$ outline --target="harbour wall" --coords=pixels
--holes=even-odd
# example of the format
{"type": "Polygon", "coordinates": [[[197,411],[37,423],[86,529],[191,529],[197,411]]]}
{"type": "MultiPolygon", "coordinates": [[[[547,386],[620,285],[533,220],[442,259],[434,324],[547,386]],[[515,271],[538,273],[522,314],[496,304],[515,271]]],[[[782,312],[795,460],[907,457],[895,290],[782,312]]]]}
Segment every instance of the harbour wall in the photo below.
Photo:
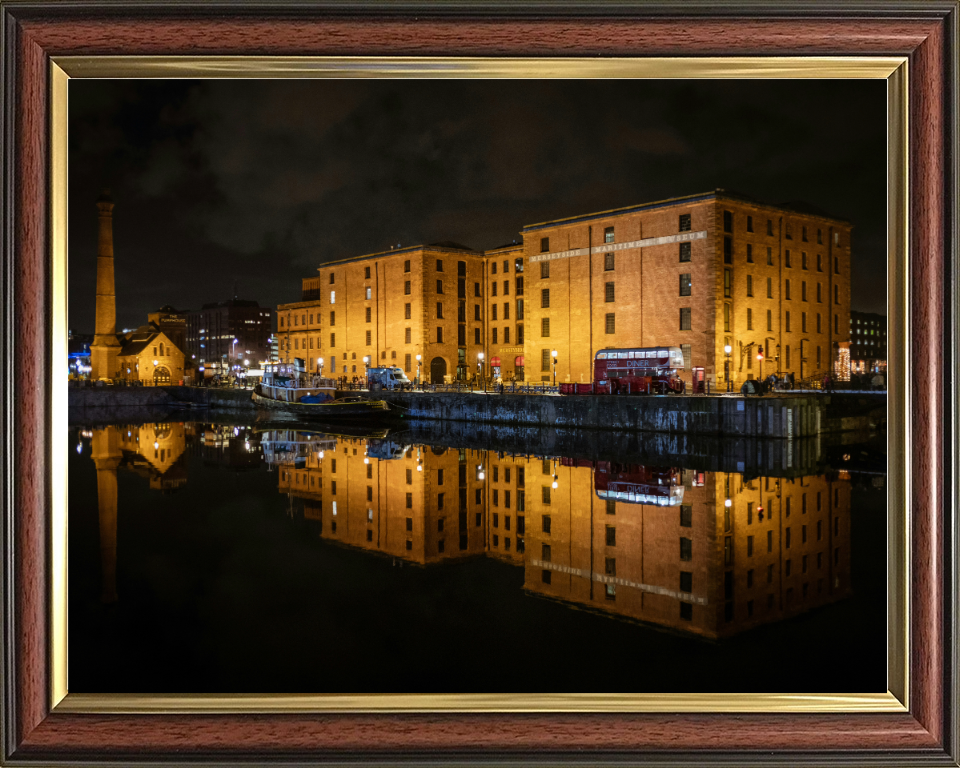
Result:
{"type": "MultiPolygon", "coordinates": [[[[702,436],[725,436],[791,439],[878,426],[885,401],[879,398],[855,403],[853,396],[809,394],[759,397],[693,396],[571,396],[464,393],[379,392],[361,394],[386,400],[398,416],[420,420],[484,423],[508,426],[533,426],[566,429],[634,431],[702,436]]],[[[70,388],[69,397],[71,415],[81,411],[111,409],[125,410],[136,407],[197,409],[198,415],[207,409],[255,412],[250,390],[174,386],[141,388],[109,387],[70,388]]]]}

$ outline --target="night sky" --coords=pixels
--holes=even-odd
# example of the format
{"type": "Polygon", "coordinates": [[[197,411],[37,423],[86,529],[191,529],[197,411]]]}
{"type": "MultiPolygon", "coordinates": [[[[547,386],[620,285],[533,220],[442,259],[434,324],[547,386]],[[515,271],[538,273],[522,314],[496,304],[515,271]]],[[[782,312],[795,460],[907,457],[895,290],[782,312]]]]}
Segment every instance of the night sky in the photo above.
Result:
{"type": "Polygon", "coordinates": [[[69,267],[69,323],[76,333],[94,332],[98,194],[107,187],[113,195],[118,329],[137,327],[162,304],[188,310],[236,296],[271,306],[300,299],[300,280],[324,262],[402,246],[450,240],[481,250],[516,241],[525,224],[723,188],[773,203],[802,200],[854,223],[852,309],[885,313],[885,81],[516,81],[306,80],[284,81],[72,81],[70,85],[69,267]]]}

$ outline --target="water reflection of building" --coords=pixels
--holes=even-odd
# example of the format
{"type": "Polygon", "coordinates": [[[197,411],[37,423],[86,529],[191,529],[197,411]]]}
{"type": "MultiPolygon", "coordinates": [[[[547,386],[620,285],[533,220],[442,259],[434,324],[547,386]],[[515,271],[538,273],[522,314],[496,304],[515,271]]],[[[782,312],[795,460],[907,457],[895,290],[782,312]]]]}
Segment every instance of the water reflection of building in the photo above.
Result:
{"type": "Polygon", "coordinates": [[[215,466],[228,468],[235,471],[247,471],[256,470],[261,467],[260,440],[258,433],[248,426],[237,426],[217,424],[198,425],[199,438],[195,444],[205,466],[215,466]]]}
{"type": "Polygon", "coordinates": [[[175,491],[187,481],[184,455],[186,444],[186,431],[183,423],[152,423],[137,425],[113,425],[93,429],[91,436],[91,456],[97,469],[98,509],[101,561],[102,601],[108,603],[117,601],[116,579],[117,515],[118,498],[117,471],[121,467],[148,479],[150,488],[166,492],[175,491]]]}
{"type": "Polygon", "coordinates": [[[381,439],[339,438],[332,445],[319,436],[309,437],[309,433],[276,430],[264,436],[265,456],[271,456],[279,468],[279,490],[303,502],[303,516],[318,523],[322,538],[420,564],[428,564],[485,552],[483,481],[479,478],[480,452],[438,447],[405,447],[392,444],[386,447],[381,439]],[[280,445],[286,440],[297,448],[281,451],[267,444],[280,445]]]}
{"type": "Polygon", "coordinates": [[[821,476],[798,479],[758,478],[746,483],[740,475],[683,471],[683,500],[672,504],[627,502],[600,497],[586,468],[561,466],[556,470],[557,488],[543,476],[528,498],[525,588],[534,593],[633,619],[716,638],[793,615],[844,597],[850,593],[850,484],[821,476]]]}
{"type": "Polygon", "coordinates": [[[789,479],[766,477],[745,480],[742,475],[498,454],[494,452],[400,446],[385,450],[379,441],[350,438],[315,442],[292,430],[264,439],[300,441],[296,447],[267,454],[279,467],[279,490],[302,503],[304,516],[317,522],[323,538],[425,565],[483,553],[525,568],[524,587],[529,593],[621,617],[715,638],[792,616],[850,594],[850,482],[828,476],[789,479]]]}

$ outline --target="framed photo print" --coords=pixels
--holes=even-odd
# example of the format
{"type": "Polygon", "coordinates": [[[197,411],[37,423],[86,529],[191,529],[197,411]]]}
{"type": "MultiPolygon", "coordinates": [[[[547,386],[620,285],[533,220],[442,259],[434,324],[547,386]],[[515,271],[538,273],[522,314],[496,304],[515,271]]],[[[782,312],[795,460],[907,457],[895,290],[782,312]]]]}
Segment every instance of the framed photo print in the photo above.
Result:
{"type": "Polygon", "coordinates": [[[637,4],[104,3],[1,2],[3,31],[4,764],[245,763],[958,764],[957,589],[957,6],[956,2],[637,4]]]}

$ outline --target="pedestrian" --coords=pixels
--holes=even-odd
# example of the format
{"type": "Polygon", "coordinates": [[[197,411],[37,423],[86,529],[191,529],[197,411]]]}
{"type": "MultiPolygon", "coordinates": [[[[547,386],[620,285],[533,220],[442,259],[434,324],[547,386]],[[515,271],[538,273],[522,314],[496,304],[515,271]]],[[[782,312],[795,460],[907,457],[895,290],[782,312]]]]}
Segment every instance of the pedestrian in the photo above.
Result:
{"type": "Polygon", "coordinates": [[[875,389],[880,390],[884,389],[884,380],[882,375],[878,371],[874,376],[872,380],[872,384],[875,389]]]}
{"type": "Polygon", "coordinates": [[[503,395],[504,391],[504,385],[502,380],[500,380],[498,388],[499,395],[503,395]]]}

